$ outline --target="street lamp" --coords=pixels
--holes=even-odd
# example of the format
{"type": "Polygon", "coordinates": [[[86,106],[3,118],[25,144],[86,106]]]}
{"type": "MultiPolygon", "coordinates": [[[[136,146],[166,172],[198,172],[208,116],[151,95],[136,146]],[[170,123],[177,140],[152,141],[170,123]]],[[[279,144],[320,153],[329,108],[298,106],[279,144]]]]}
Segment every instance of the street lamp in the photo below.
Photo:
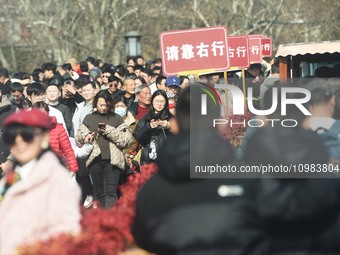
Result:
{"type": "Polygon", "coordinates": [[[128,57],[141,55],[141,35],[136,31],[130,31],[125,35],[126,43],[125,42],[126,50],[126,56],[128,56],[128,57]]]}

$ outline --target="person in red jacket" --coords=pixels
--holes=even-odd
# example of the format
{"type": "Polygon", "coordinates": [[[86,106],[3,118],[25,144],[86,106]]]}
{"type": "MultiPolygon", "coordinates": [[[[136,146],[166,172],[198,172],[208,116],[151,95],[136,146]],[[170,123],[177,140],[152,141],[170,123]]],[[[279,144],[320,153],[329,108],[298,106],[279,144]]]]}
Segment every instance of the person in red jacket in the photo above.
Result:
{"type": "MultiPolygon", "coordinates": [[[[68,136],[66,131],[62,124],[59,124],[54,116],[50,116],[52,124],[49,133],[50,137],[49,144],[53,151],[60,157],[62,161],[66,161],[69,170],[72,176],[78,171],[78,166],[77,161],[68,136]]],[[[45,102],[41,101],[37,102],[33,105],[33,108],[37,108],[43,111],[49,113],[49,107],[45,102]]]]}

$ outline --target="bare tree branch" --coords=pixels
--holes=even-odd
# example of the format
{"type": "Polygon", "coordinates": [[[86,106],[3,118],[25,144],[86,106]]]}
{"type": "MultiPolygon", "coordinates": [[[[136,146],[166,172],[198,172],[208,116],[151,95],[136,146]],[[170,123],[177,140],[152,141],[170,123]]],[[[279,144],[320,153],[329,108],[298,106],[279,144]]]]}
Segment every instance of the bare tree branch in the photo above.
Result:
{"type": "Polygon", "coordinates": [[[272,19],[271,20],[263,30],[263,32],[261,33],[266,34],[267,31],[273,24],[277,19],[280,11],[281,11],[282,6],[285,0],[280,0],[280,2],[278,6],[277,5],[277,9],[272,19]]]}
{"type": "Polygon", "coordinates": [[[194,0],[194,4],[192,8],[193,12],[198,16],[205,25],[205,26],[209,27],[210,25],[203,15],[202,14],[198,9],[197,0],[194,0]]]}

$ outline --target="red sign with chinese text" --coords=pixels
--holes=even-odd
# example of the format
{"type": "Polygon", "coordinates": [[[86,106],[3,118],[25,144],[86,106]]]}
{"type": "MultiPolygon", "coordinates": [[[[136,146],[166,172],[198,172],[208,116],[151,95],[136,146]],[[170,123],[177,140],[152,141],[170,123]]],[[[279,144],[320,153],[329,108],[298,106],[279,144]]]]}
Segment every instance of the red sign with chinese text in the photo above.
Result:
{"type": "Polygon", "coordinates": [[[160,47],[161,51],[163,72],[166,76],[175,75],[179,73],[194,73],[200,70],[204,70],[211,69],[215,71],[223,71],[228,69],[229,67],[228,39],[226,27],[221,26],[219,27],[213,27],[183,30],[163,32],[160,35],[160,47]]]}
{"type": "Polygon", "coordinates": [[[272,55],[272,39],[268,37],[266,37],[261,39],[262,49],[262,56],[265,57],[271,57],[272,55]]]}
{"type": "Polygon", "coordinates": [[[244,35],[240,35],[242,36],[232,36],[228,37],[229,57],[230,64],[230,68],[228,69],[239,69],[248,68],[250,64],[249,51],[248,37],[244,35]]]}
{"type": "Polygon", "coordinates": [[[251,64],[256,63],[261,63],[262,61],[262,49],[261,38],[254,37],[252,36],[248,36],[249,50],[250,62],[251,64]]]}

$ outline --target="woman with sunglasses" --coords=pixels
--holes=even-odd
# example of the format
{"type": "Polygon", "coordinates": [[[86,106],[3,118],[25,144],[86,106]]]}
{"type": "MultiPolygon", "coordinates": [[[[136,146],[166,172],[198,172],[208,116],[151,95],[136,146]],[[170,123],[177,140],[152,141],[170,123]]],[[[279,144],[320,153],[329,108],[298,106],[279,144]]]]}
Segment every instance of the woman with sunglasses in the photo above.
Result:
{"type": "Polygon", "coordinates": [[[109,78],[113,76],[112,72],[110,71],[112,70],[104,69],[103,68],[101,76],[103,81],[103,83],[101,87],[102,90],[103,88],[103,90],[108,88],[108,85],[110,81],[109,82],[109,78]]]}
{"type": "Polygon", "coordinates": [[[80,191],[70,177],[66,168],[62,165],[60,161],[53,151],[49,148],[49,131],[51,124],[49,116],[45,113],[35,108],[30,111],[20,111],[8,117],[4,122],[4,137],[5,141],[11,148],[11,152],[16,161],[14,169],[7,172],[0,181],[0,254],[15,254],[18,247],[24,244],[33,243],[39,240],[45,240],[55,235],[62,233],[77,234],[80,230],[80,226],[79,222],[81,217],[79,210],[80,191]]]}
{"type": "Polygon", "coordinates": [[[172,115],[169,110],[169,103],[168,98],[165,91],[161,90],[156,90],[153,94],[151,100],[150,108],[147,114],[142,117],[139,121],[133,133],[134,136],[139,143],[143,147],[141,155],[140,163],[141,165],[149,163],[154,162],[157,157],[157,152],[169,134],[170,122],[172,115]]]}
{"type": "Polygon", "coordinates": [[[118,200],[117,193],[118,183],[120,174],[125,170],[125,157],[123,151],[126,147],[127,149],[133,141],[133,137],[131,133],[130,128],[118,114],[114,113],[114,106],[111,94],[106,89],[98,92],[93,101],[94,112],[86,116],[76,133],[75,139],[80,148],[84,144],[89,143],[93,143],[93,148],[86,162],[93,185],[95,199],[98,200],[103,208],[109,208],[118,200]]]}

